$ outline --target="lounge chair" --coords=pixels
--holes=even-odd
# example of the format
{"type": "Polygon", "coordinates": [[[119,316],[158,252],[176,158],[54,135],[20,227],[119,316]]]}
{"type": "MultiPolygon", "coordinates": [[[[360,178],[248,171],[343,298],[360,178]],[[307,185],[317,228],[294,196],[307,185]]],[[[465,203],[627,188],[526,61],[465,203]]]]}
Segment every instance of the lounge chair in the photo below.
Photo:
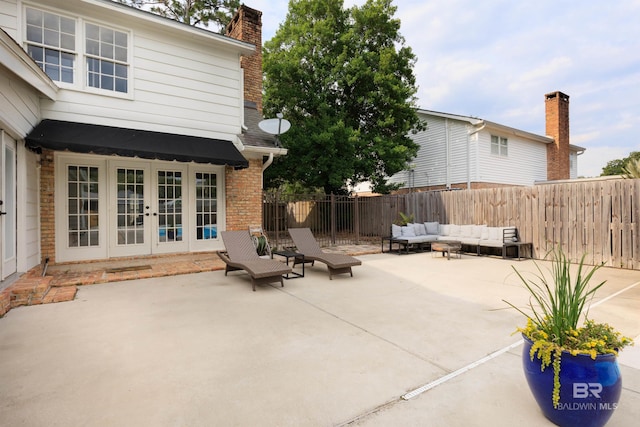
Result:
{"type": "Polygon", "coordinates": [[[331,254],[323,251],[309,228],[289,228],[289,232],[298,252],[304,253],[305,261],[318,261],[327,265],[331,281],[334,274],[340,274],[349,273],[353,278],[352,266],[361,265],[361,261],[351,256],[342,254],[331,254]]]}
{"type": "Polygon", "coordinates": [[[244,270],[250,275],[254,292],[256,289],[256,284],[279,282],[283,287],[283,274],[291,273],[292,269],[281,262],[275,260],[260,258],[252,241],[250,234],[246,231],[222,231],[220,233],[227,252],[217,251],[218,256],[225,262],[225,277],[229,271],[244,270]]]}

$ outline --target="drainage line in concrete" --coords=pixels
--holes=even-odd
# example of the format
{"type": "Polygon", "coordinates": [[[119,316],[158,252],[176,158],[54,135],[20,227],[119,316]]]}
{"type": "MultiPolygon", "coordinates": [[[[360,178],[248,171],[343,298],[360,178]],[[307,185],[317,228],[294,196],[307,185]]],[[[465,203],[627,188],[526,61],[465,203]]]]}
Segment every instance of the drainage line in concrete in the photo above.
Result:
{"type": "Polygon", "coordinates": [[[474,362],[436,380],[429,383],[401,396],[402,400],[408,400],[419,395],[448,381],[464,373],[485,363],[522,344],[524,340],[520,340],[502,349],[496,351],[474,362]]]}

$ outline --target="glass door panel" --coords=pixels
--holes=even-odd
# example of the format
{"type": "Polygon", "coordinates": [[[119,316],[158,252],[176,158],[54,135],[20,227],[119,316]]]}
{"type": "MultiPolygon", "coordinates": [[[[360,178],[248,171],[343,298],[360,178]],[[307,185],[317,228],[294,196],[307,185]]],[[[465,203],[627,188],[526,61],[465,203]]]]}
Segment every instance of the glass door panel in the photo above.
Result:
{"type": "Polygon", "coordinates": [[[196,222],[196,240],[202,240],[215,239],[217,235],[217,175],[213,173],[196,172],[195,198],[196,202],[195,220],[196,222]]]}
{"type": "Polygon", "coordinates": [[[182,172],[178,171],[171,171],[157,170],[158,218],[158,238],[160,243],[182,241],[182,213],[183,200],[182,197],[182,172]]]}
{"type": "Polygon", "coordinates": [[[157,166],[153,172],[154,182],[153,208],[154,227],[153,231],[154,241],[152,252],[159,253],[188,251],[188,218],[186,214],[188,210],[188,201],[185,178],[187,174],[186,167],[179,166],[168,168],[157,166]]]}
{"type": "Polygon", "coordinates": [[[150,234],[153,221],[150,217],[149,176],[149,167],[147,163],[137,162],[113,162],[110,169],[111,187],[111,220],[110,257],[151,254],[150,234]]]}

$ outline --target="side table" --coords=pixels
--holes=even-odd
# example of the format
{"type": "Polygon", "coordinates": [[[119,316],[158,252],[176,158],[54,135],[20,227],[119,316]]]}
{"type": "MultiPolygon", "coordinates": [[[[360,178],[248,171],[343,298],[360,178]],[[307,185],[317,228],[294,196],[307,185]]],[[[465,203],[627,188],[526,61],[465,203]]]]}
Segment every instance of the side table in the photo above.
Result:
{"type": "Polygon", "coordinates": [[[505,242],[502,249],[502,253],[503,259],[506,258],[507,252],[508,247],[515,247],[517,252],[517,258],[519,262],[522,258],[521,253],[522,247],[529,248],[529,257],[532,258],[532,242],[517,242],[505,242]]]}
{"type": "Polygon", "coordinates": [[[272,259],[274,255],[278,255],[284,257],[286,261],[287,267],[289,264],[289,260],[293,259],[292,272],[282,276],[286,279],[292,279],[300,277],[304,277],[305,271],[305,258],[303,253],[296,252],[288,250],[277,250],[272,252],[272,259]],[[293,270],[296,264],[302,264],[302,272],[300,273],[293,270]]]}

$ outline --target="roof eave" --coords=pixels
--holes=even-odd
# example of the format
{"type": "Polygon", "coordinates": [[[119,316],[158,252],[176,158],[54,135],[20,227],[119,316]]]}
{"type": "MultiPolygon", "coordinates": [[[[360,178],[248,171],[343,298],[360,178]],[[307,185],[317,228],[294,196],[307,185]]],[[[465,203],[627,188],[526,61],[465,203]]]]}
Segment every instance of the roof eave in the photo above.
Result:
{"type": "Polygon", "coordinates": [[[58,87],[21,47],[17,43],[15,40],[4,31],[0,29],[0,51],[6,52],[6,55],[0,55],[0,64],[10,70],[43,95],[51,100],[55,100],[57,97],[58,87]]]}
{"type": "Polygon", "coordinates": [[[157,25],[161,25],[169,28],[187,33],[195,37],[202,37],[214,41],[230,48],[237,49],[240,54],[248,55],[255,52],[257,47],[252,44],[242,41],[204,29],[166,18],[156,14],[119,3],[110,1],[96,0],[80,0],[92,5],[116,12],[157,25]]]}

